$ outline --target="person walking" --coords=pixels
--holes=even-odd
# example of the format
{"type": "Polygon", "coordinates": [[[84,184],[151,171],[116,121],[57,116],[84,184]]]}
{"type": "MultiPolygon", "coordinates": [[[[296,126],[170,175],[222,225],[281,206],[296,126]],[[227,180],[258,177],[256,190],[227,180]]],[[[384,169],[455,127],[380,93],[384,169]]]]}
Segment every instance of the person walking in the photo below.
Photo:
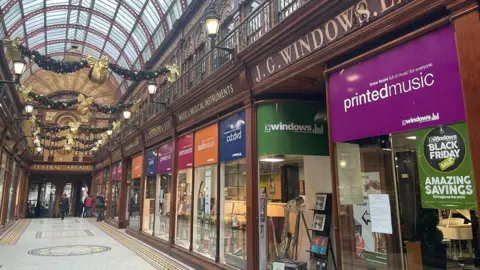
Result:
{"type": "Polygon", "coordinates": [[[86,199],[85,197],[84,207],[85,205],[85,211],[83,217],[91,217],[92,213],[93,202],[93,198],[89,193],[86,199]]]}
{"type": "Polygon", "coordinates": [[[104,205],[105,203],[104,198],[102,192],[100,192],[97,196],[95,204],[97,212],[97,221],[102,221],[103,219],[104,209],[104,205]]]}
{"type": "Polygon", "coordinates": [[[63,194],[61,198],[60,205],[60,210],[61,220],[63,220],[65,216],[68,211],[69,205],[69,201],[67,196],[65,195],[67,194],[63,194]]]}

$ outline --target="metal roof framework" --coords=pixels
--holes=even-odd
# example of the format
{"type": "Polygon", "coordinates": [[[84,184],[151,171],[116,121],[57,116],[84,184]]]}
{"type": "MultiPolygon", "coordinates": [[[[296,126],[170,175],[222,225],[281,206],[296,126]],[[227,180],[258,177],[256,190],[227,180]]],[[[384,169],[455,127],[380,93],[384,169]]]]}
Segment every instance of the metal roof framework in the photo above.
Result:
{"type": "MultiPolygon", "coordinates": [[[[72,45],[78,45],[79,54],[83,57],[92,56],[98,58],[106,56],[114,63],[129,69],[141,70],[167,36],[175,23],[193,0],[0,0],[0,38],[6,37],[13,38],[19,37],[23,39],[23,44],[29,48],[34,49],[57,60],[63,60],[72,45]]],[[[110,74],[109,78],[123,95],[132,82],[114,74],[110,74]]],[[[30,61],[28,68],[22,79],[26,79],[40,67],[30,61]]]]}

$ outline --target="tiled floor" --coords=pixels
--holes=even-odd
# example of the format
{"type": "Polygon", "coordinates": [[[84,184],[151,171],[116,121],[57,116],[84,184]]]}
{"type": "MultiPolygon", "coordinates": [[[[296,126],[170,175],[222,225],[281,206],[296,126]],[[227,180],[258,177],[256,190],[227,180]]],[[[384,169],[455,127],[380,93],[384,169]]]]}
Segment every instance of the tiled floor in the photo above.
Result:
{"type": "Polygon", "coordinates": [[[0,239],[0,270],[67,269],[112,269],[116,270],[129,269],[183,269],[189,269],[187,266],[160,252],[146,245],[103,223],[97,223],[91,220],[69,217],[64,220],[54,219],[21,220],[5,234],[0,239]]]}

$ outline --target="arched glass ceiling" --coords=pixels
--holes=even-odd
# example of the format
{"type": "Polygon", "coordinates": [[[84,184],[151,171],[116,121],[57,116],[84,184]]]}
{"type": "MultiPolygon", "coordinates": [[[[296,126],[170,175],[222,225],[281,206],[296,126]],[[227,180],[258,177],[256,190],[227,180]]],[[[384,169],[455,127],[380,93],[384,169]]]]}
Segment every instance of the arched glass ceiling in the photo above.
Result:
{"type": "MultiPolygon", "coordinates": [[[[0,0],[1,17],[0,38],[6,36],[10,38],[21,37],[25,46],[57,59],[63,59],[72,45],[77,45],[82,57],[93,56],[97,58],[108,55],[110,61],[127,68],[142,69],[144,65],[150,58],[168,34],[174,24],[180,17],[192,0],[0,0]]],[[[118,87],[123,94],[131,83],[114,74],[109,77],[113,84],[118,87]]],[[[23,79],[27,79],[38,67],[31,61],[23,79]]]]}

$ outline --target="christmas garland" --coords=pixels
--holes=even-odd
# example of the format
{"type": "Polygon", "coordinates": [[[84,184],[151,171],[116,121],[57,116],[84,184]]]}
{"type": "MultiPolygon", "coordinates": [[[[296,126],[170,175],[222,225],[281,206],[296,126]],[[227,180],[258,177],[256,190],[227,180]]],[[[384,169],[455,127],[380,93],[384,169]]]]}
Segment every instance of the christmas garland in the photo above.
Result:
{"type": "Polygon", "coordinates": [[[64,146],[54,146],[50,145],[40,144],[42,148],[44,148],[46,150],[59,150],[64,148],[64,146]]]}
{"type": "MultiPolygon", "coordinates": [[[[66,62],[54,59],[49,56],[42,55],[42,54],[35,50],[31,50],[22,45],[18,45],[18,49],[19,49],[23,57],[27,57],[31,59],[41,68],[58,73],[64,74],[68,73],[72,73],[82,69],[90,66],[87,60],[76,61],[70,62],[66,62]]],[[[162,68],[157,70],[151,71],[141,71],[131,70],[124,68],[112,63],[108,63],[108,66],[111,71],[124,78],[128,80],[135,81],[144,81],[154,79],[160,76],[164,76],[170,71],[166,68],[162,68]]]]}
{"type": "Polygon", "coordinates": [[[35,101],[48,108],[55,109],[63,109],[68,108],[74,106],[78,104],[78,99],[76,98],[70,100],[64,101],[58,101],[48,97],[31,92],[29,92],[28,95],[31,99],[35,101]]]}
{"type": "Polygon", "coordinates": [[[88,61],[84,60],[72,62],[66,62],[54,59],[49,56],[42,55],[38,51],[29,49],[22,45],[18,45],[18,49],[20,50],[22,56],[27,57],[33,60],[40,68],[62,74],[75,72],[84,68],[89,67],[88,61]]]}
{"type": "MultiPolygon", "coordinates": [[[[46,150],[60,150],[65,148],[65,146],[54,146],[50,145],[40,144],[40,146],[46,150]]],[[[82,152],[86,152],[91,150],[97,146],[91,146],[83,148],[81,147],[72,146],[71,149],[75,150],[76,151],[82,152]]]]}
{"type": "MultiPolygon", "coordinates": [[[[55,109],[63,109],[72,107],[80,103],[79,98],[76,97],[72,99],[64,101],[58,101],[54,99],[41,95],[32,92],[30,88],[21,87],[20,91],[20,95],[23,96],[27,95],[29,99],[35,101],[44,106],[48,108],[55,109]]],[[[119,113],[125,110],[125,109],[129,109],[133,107],[134,103],[129,103],[113,105],[102,105],[95,102],[91,102],[91,107],[97,111],[107,114],[114,114],[119,113]]],[[[24,101],[29,101],[24,98],[20,97],[24,101]]]]}
{"type": "Polygon", "coordinates": [[[99,140],[97,139],[88,139],[74,138],[74,140],[85,145],[90,145],[94,144],[99,140]]]}
{"type": "MultiPolygon", "coordinates": [[[[68,138],[65,136],[50,136],[40,133],[37,135],[39,139],[48,140],[52,141],[53,142],[58,142],[66,140],[68,138]]],[[[90,145],[94,144],[99,140],[97,139],[87,139],[77,138],[73,138],[73,140],[82,144],[86,145],[90,145]]]]}
{"type": "MultiPolygon", "coordinates": [[[[40,120],[36,119],[36,125],[41,128],[45,131],[48,132],[58,132],[66,130],[71,128],[70,126],[66,125],[55,125],[45,124],[40,121],[40,120]]],[[[80,126],[77,128],[81,131],[90,132],[88,133],[97,134],[102,133],[112,129],[112,127],[94,127],[84,126],[80,126]]]]}
{"type": "Polygon", "coordinates": [[[76,151],[82,152],[86,152],[92,150],[94,147],[95,149],[95,146],[91,146],[83,148],[74,146],[72,146],[72,149],[76,151]]]}
{"type": "Polygon", "coordinates": [[[40,133],[37,135],[39,139],[48,140],[52,141],[53,142],[58,142],[66,140],[68,138],[65,136],[56,136],[56,137],[45,135],[41,133],[40,133]]]}

